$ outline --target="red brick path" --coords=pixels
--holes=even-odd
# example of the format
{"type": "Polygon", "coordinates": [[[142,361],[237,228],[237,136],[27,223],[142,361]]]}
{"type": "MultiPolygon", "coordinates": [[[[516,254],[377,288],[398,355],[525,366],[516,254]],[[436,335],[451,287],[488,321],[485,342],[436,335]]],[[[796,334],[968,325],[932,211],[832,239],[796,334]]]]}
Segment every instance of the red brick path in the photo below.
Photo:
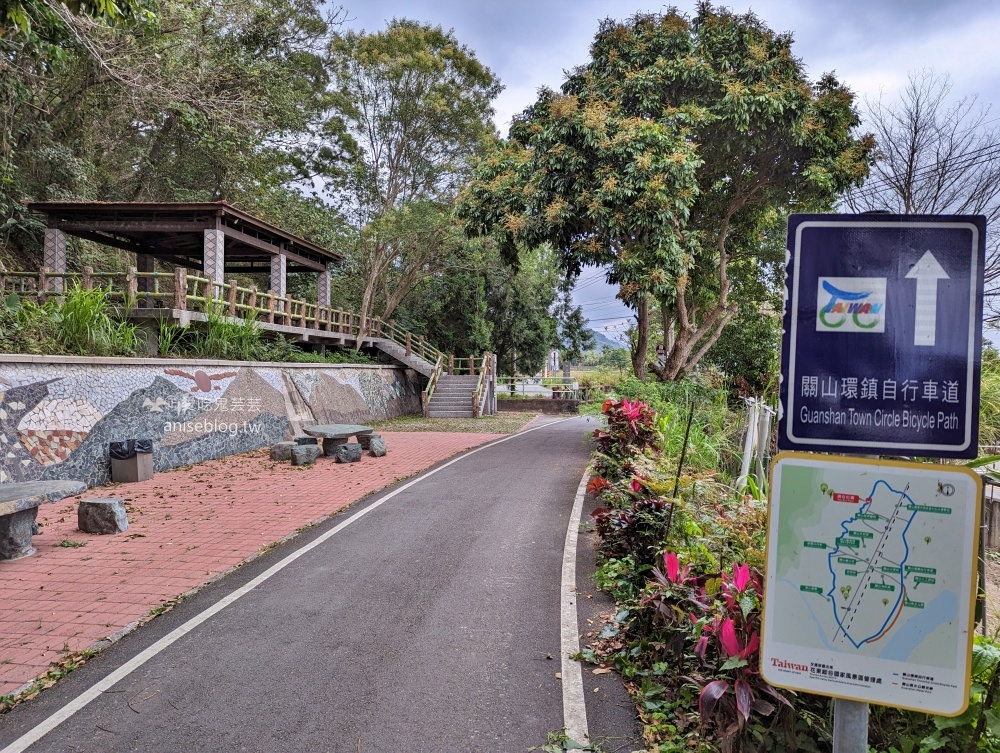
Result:
{"type": "Polygon", "coordinates": [[[340,465],[322,456],[315,466],[297,467],[270,461],[266,450],[228,457],[158,474],[152,480],[131,485],[112,484],[89,490],[82,497],[118,496],[125,499],[129,516],[129,531],[113,536],[88,535],[77,530],[75,498],[40,507],[41,532],[33,538],[38,552],[27,559],[0,563],[0,695],[8,694],[44,673],[52,662],[84,649],[149,614],[150,610],[206,582],[301,527],[320,520],[371,493],[425,469],[442,460],[498,437],[490,434],[383,433],[390,452],[383,458],[364,457],[360,463],[340,465]]]}

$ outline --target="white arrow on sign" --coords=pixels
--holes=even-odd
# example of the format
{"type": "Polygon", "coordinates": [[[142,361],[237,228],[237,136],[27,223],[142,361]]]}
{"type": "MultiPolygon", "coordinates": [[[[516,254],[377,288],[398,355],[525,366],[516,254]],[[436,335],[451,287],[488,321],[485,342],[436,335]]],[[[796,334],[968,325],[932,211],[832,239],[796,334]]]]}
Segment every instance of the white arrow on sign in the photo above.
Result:
{"type": "Polygon", "coordinates": [[[929,249],[906,275],[907,279],[917,279],[914,342],[914,346],[935,346],[936,329],[937,284],[940,279],[949,279],[949,275],[945,272],[929,249]]]}

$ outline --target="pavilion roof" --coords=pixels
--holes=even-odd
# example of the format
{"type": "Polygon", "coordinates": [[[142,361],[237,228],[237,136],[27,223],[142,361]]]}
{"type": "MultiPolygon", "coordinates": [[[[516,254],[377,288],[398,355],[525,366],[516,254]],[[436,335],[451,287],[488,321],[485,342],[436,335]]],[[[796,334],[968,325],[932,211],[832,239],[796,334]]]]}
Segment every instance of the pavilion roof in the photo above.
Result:
{"type": "Polygon", "coordinates": [[[46,215],[48,227],[60,230],[67,234],[140,254],[148,254],[162,260],[192,269],[203,269],[204,230],[222,230],[225,240],[225,272],[269,272],[271,257],[283,253],[287,259],[287,271],[324,271],[329,263],[339,263],[343,257],[308,240],[292,234],[236,208],[224,201],[214,202],[28,202],[27,207],[32,211],[46,215]]]}

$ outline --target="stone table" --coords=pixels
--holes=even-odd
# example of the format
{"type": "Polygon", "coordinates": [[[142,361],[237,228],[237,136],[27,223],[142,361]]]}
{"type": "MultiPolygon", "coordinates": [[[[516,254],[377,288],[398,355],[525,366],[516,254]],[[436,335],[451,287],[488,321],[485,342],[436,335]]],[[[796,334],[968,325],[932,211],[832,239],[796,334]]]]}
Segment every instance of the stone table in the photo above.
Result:
{"type": "Polygon", "coordinates": [[[0,484],[0,560],[14,560],[29,556],[36,551],[32,544],[32,537],[39,505],[59,501],[66,497],[78,494],[86,490],[84,482],[59,480],[61,481],[41,481],[0,484]]]}
{"type": "Polygon", "coordinates": [[[350,437],[356,436],[363,449],[366,445],[368,437],[375,431],[372,427],[342,424],[303,426],[303,433],[323,439],[324,454],[328,456],[336,454],[336,448],[340,445],[345,444],[350,437]]]}

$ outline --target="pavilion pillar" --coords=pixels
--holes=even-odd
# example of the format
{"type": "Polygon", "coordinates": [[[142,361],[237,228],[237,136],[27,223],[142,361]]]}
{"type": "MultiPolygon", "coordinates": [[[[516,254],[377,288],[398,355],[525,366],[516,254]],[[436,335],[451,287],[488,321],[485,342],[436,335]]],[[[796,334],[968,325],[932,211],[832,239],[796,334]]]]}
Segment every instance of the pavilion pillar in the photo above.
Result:
{"type": "MultiPolygon", "coordinates": [[[[67,270],[67,242],[65,234],[60,230],[53,228],[46,228],[44,233],[43,250],[43,267],[55,275],[63,275],[67,270]]],[[[64,291],[64,280],[62,276],[49,278],[48,287],[50,291],[59,293],[64,291]]]]}
{"type": "MultiPolygon", "coordinates": [[[[153,273],[155,270],[155,257],[150,254],[143,254],[139,253],[137,256],[137,272],[142,273],[153,273]]],[[[137,279],[137,289],[140,294],[149,294],[154,292],[155,285],[153,279],[149,277],[139,276],[137,279]]],[[[143,295],[138,302],[138,308],[153,308],[155,303],[143,295]]]]}
{"type": "Polygon", "coordinates": [[[212,298],[220,297],[224,278],[224,268],[225,262],[224,258],[225,238],[223,230],[214,229],[205,229],[204,234],[203,256],[204,264],[204,276],[212,282],[212,298]]]}
{"type": "MultiPolygon", "coordinates": [[[[282,298],[287,295],[287,256],[279,253],[271,257],[270,291],[275,297],[282,298]]],[[[284,302],[277,302],[276,310],[284,312],[285,307],[284,302]]]]}
{"type": "Polygon", "coordinates": [[[317,302],[320,307],[330,308],[331,294],[330,288],[331,276],[328,265],[323,271],[319,273],[317,288],[318,291],[317,302]]]}

